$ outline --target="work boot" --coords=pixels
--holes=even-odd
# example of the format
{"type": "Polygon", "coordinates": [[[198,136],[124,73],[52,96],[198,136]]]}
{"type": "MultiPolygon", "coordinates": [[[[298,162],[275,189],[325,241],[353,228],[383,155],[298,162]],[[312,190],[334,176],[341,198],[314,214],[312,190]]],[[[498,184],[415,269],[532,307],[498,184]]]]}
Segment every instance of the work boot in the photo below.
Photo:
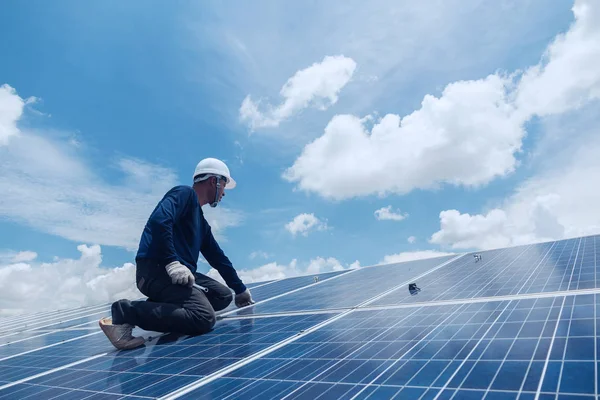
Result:
{"type": "Polygon", "coordinates": [[[127,350],[139,347],[145,343],[145,339],[142,337],[133,337],[132,332],[134,326],[129,324],[113,325],[111,317],[101,318],[99,322],[99,326],[113,345],[120,350],[127,350]]]}

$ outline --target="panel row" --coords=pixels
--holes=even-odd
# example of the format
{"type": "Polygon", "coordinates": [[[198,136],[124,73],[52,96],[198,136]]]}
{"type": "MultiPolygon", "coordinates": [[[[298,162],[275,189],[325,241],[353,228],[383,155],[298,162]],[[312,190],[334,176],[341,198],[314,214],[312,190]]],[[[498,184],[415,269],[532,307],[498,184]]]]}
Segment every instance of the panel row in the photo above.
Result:
{"type": "Polygon", "coordinates": [[[595,310],[600,302],[600,295],[579,295],[574,296],[381,310],[377,311],[356,311],[267,355],[181,397],[187,399],[251,399],[274,398],[299,399],[388,399],[534,399],[539,388],[542,399],[564,398],[591,399],[597,395],[599,345],[597,334],[600,316],[595,310]]]}

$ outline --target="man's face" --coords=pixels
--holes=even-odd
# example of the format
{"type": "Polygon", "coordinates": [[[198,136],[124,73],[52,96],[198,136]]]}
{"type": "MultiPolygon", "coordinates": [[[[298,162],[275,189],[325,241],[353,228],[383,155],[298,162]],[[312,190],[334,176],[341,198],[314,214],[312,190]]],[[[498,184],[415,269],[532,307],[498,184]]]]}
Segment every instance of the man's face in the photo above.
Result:
{"type": "Polygon", "coordinates": [[[225,193],[226,179],[218,178],[216,179],[219,179],[220,184],[218,196],[218,200],[220,203],[221,199],[225,196],[225,193]]]}

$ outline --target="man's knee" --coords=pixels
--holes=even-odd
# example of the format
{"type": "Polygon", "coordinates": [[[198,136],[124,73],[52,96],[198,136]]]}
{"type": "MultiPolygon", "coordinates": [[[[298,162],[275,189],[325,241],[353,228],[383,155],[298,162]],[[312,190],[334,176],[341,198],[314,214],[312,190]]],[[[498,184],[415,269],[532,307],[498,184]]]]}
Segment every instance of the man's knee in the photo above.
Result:
{"type": "Polygon", "coordinates": [[[184,333],[192,336],[199,335],[206,333],[212,330],[216,323],[216,316],[215,312],[211,309],[205,309],[201,310],[196,310],[188,312],[190,323],[190,330],[184,333]]]}

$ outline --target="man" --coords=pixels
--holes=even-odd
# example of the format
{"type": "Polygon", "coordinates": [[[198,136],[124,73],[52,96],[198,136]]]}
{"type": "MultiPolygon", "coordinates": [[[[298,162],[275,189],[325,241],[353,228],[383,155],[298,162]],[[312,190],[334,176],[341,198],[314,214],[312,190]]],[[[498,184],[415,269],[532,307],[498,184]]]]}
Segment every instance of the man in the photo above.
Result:
{"type": "Polygon", "coordinates": [[[148,331],[173,332],[190,335],[199,335],[212,330],[216,321],[216,312],[224,309],[231,303],[233,296],[228,288],[215,280],[196,272],[200,251],[208,263],[218,271],[229,287],[235,291],[235,306],[243,307],[254,303],[249,291],[238,276],[236,271],[215,240],[201,207],[207,204],[215,208],[225,194],[225,188],[232,189],[236,185],[227,166],[222,161],[212,158],[206,158],[197,164],[193,177],[193,186],[179,185],[167,192],[149,217],[142,234],[136,258],[136,280],[138,289],[149,298],[145,301],[119,300],[112,304],[110,317],[99,320],[100,327],[114,346],[119,349],[131,349],[143,345],[145,341],[142,337],[132,337],[132,329],[136,326],[148,331]]]}

